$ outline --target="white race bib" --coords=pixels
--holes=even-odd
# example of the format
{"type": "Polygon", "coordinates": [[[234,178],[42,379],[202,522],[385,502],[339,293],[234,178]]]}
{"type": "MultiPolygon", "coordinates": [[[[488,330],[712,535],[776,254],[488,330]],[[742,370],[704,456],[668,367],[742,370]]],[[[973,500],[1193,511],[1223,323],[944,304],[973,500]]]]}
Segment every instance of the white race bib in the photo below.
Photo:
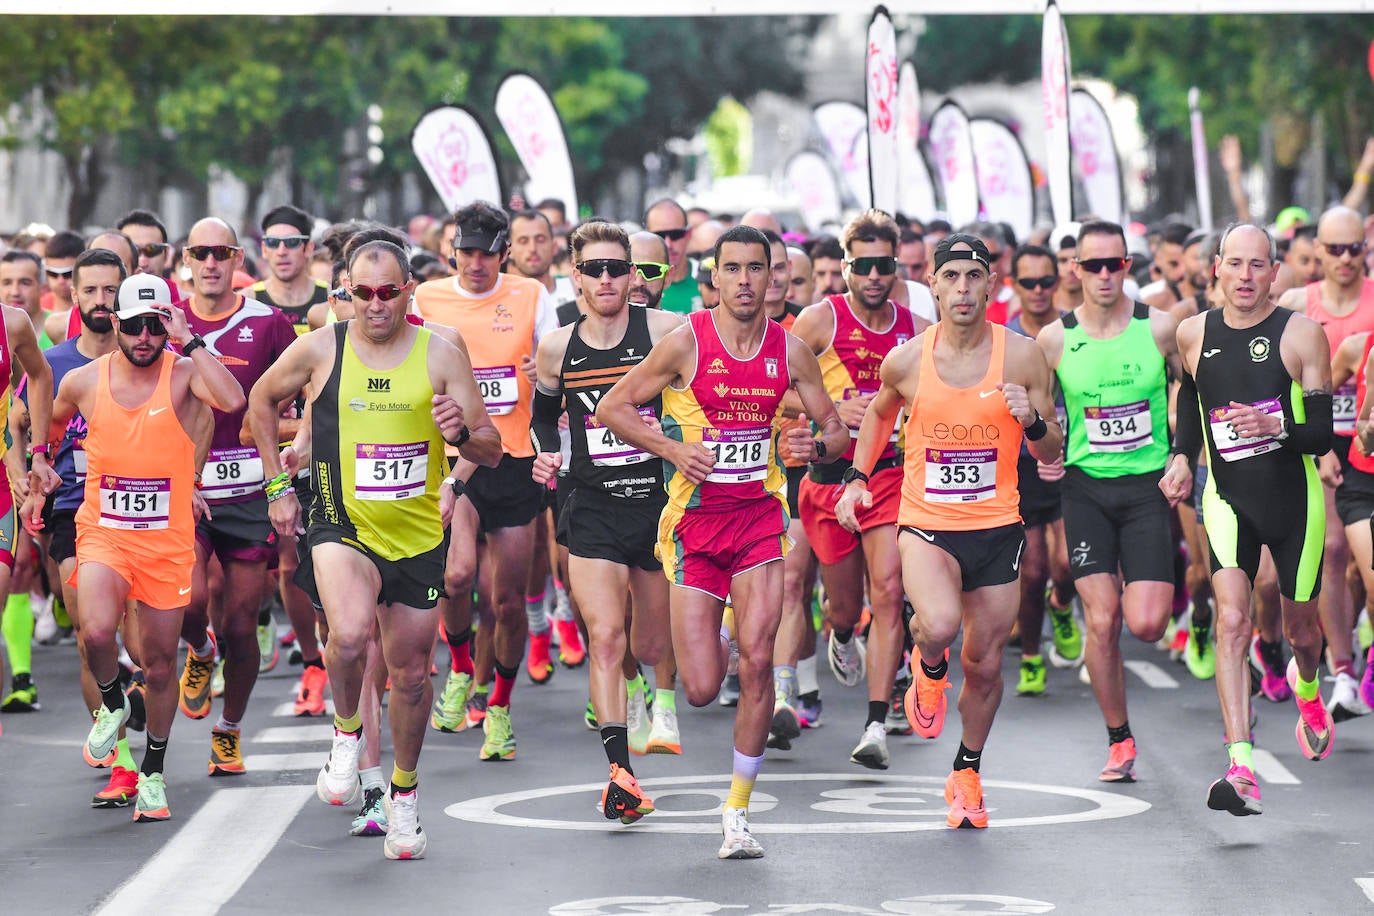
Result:
{"type": "Polygon", "coordinates": [[[239,447],[224,449],[213,449],[209,452],[202,474],[201,492],[207,501],[213,502],[257,492],[263,489],[264,475],[261,456],[255,447],[239,447]]]}
{"type": "Polygon", "coordinates": [[[740,483],[764,480],[767,476],[771,449],[772,431],[771,427],[722,430],[707,429],[706,434],[712,438],[704,438],[701,444],[712,450],[716,457],[716,462],[706,481],[718,483],[740,483]]]}
{"type": "Polygon", "coordinates": [[[1152,438],[1152,423],[1149,400],[1142,400],[1122,405],[1094,406],[1084,406],[1084,425],[1091,453],[1120,453],[1131,452],[1149,444],[1152,438]]]}
{"type": "Polygon", "coordinates": [[[1357,386],[1355,382],[1349,381],[1335,390],[1332,403],[1333,417],[1333,432],[1338,435],[1351,436],[1355,434],[1358,409],[1357,398],[1357,386]]]}
{"type": "MultiPolygon", "coordinates": [[[[1269,436],[1240,437],[1229,423],[1220,417],[1231,408],[1213,408],[1208,414],[1213,443],[1221,457],[1228,462],[1236,461],[1274,451],[1281,447],[1281,442],[1269,436]]],[[[1282,407],[1279,399],[1267,399],[1251,404],[1266,415],[1282,417],[1282,407]]]]}
{"type": "Polygon", "coordinates": [[[498,366],[500,367],[474,368],[473,373],[488,413],[493,416],[503,416],[512,412],[518,400],[517,369],[513,366],[498,366]]]}
{"type": "Polygon", "coordinates": [[[88,466],[88,461],[87,454],[84,449],[73,444],[72,455],[75,473],[80,480],[84,480],[87,474],[88,466]]]}
{"type": "MultiPolygon", "coordinates": [[[[599,423],[594,415],[588,414],[585,418],[585,432],[587,452],[594,465],[604,467],[624,466],[650,460],[654,455],[627,444],[614,435],[610,430],[599,423]]],[[[641,418],[655,419],[653,407],[641,407],[638,412],[641,418]]]]}
{"type": "Polygon", "coordinates": [[[399,444],[378,444],[360,443],[356,445],[355,462],[354,497],[359,500],[396,501],[423,495],[426,490],[429,466],[429,442],[399,444]]]}
{"type": "Polygon", "coordinates": [[[925,498],[928,502],[950,503],[966,503],[982,501],[993,498],[996,492],[997,452],[995,448],[981,449],[926,449],[925,498]]]}
{"type": "Polygon", "coordinates": [[[101,478],[99,526],[127,530],[154,530],[168,528],[171,484],[170,478],[129,478],[106,476],[101,478]]]}

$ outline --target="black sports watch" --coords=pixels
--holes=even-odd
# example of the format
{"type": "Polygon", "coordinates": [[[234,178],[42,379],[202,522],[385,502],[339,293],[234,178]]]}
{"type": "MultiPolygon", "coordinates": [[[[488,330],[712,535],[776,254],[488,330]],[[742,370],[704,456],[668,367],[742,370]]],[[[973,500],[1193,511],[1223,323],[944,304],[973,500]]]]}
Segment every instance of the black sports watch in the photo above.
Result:
{"type": "Polygon", "coordinates": [[[847,485],[849,483],[858,480],[866,484],[870,479],[868,475],[851,466],[845,470],[842,476],[842,482],[847,485]]]}
{"type": "Polygon", "coordinates": [[[827,451],[825,443],[822,439],[816,438],[812,440],[815,451],[815,460],[819,460],[825,458],[827,454],[827,451]]]}
{"type": "Polygon", "coordinates": [[[188,357],[198,348],[207,346],[206,341],[199,334],[194,334],[188,342],[182,347],[182,355],[188,357]]]}
{"type": "Polygon", "coordinates": [[[463,427],[456,440],[447,443],[455,448],[460,447],[470,439],[470,428],[465,424],[463,427]]]}

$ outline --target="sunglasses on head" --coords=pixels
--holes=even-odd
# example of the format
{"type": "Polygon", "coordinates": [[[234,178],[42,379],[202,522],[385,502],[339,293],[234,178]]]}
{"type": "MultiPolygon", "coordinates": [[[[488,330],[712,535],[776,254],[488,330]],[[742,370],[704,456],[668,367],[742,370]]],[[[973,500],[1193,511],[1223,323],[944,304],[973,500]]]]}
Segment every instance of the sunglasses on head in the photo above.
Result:
{"type": "Polygon", "coordinates": [[[1362,241],[1358,241],[1353,243],[1322,243],[1327,252],[1338,259],[1348,252],[1354,258],[1360,257],[1363,253],[1366,247],[1366,242],[1362,241]]]}
{"type": "Polygon", "coordinates": [[[666,240],[678,241],[686,237],[690,231],[686,228],[675,228],[669,229],[655,230],[653,233],[666,240]]]}
{"type": "Polygon", "coordinates": [[[1049,290],[1057,284],[1059,278],[1052,276],[1043,276],[1032,278],[1018,278],[1016,282],[1023,288],[1027,290],[1032,290],[1036,289],[1049,290]]]}
{"type": "Polygon", "coordinates": [[[627,276],[636,266],[629,261],[620,259],[593,259],[584,261],[577,265],[579,272],[586,276],[597,279],[608,273],[613,278],[619,278],[627,276]]]}
{"type": "Polygon", "coordinates": [[[657,280],[665,275],[670,269],[670,265],[657,262],[635,262],[634,267],[637,272],[642,279],[649,282],[657,280]]]}
{"type": "Polygon", "coordinates": [[[309,241],[309,237],[304,235],[292,235],[288,236],[264,236],[263,241],[263,246],[270,250],[275,250],[279,247],[284,245],[288,250],[295,250],[300,248],[309,241]]]}
{"type": "Polygon", "coordinates": [[[52,267],[45,264],[44,269],[47,276],[54,279],[66,277],[71,275],[73,271],[73,267],[52,267]]]}
{"type": "Polygon", "coordinates": [[[893,256],[879,256],[877,257],[860,257],[848,259],[844,262],[849,265],[852,272],[861,276],[867,276],[876,268],[880,275],[885,276],[894,274],[897,269],[897,259],[893,256]]]}
{"type": "Polygon", "coordinates": [[[202,245],[200,246],[189,246],[184,249],[185,254],[195,260],[202,261],[206,260],[213,256],[216,261],[224,262],[229,260],[236,254],[242,250],[240,247],[227,245],[202,245]]]}
{"type": "Polygon", "coordinates": [[[371,287],[364,285],[356,285],[351,288],[351,294],[353,299],[366,302],[375,299],[385,302],[393,300],[405,290],[405,286],[398,286],[394,284],[388,284],[380,287],[371,287]]]}
{"type": "Polygon", "coordinates": [[[1105,257],[1106,258],[1080,259],[1075,259],[1085,272],[1093,274],[1098,274],[1104,269],[1114,273],[1124,270],[1129,260],[1127,257],[1105,257]]]}
{"type": "Polygon", "coordinates": [[[145,329],[153,336],[164,336],[168,333],[161,315],[146,313],[129,318],[118,318],[119,331],[126,335],[136,337],[141,335],[145,329]]]}
{"type": "Polygon", "coordinates": [[[166,243],[150,243],[140,246],[135,246],[137,253],[148,258],[154,258],[164,253],[170,246],[166,243]]]}

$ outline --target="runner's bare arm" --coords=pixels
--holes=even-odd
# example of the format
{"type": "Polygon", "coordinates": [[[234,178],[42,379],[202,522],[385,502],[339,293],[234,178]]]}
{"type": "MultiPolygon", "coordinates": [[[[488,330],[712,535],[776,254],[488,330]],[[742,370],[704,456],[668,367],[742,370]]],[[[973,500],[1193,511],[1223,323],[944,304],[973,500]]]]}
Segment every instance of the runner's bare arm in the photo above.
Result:
{"type": "MultiPolygon", "coordinates": [[[[1025,438],[1029,449],[1039,462],[1052,463],[1061,455],[1063,447],[1063,432],[1059,424],[1053,398],[1053,378],[1042,352],[1033,342],[1008,335],[1007,358],[1011,363],[1009,375],[1020,379],[1031,409],[1039,416],[1040,420],[1021,416],[1013,408],[1013,413],[1026,430],[1035,427],[1042,420],[1046,430],[1039,439],[1025,438]]],[[[1004,398],[1008,394],[1004,388],[1004,398]]],[[[1009,398],[1009,407],[1013,401],[1009,398]]]]}
{"type": "Polygon", "coordinates": [[[1298,313],[1305,314],[1307,299],[1306,287],[1301,286],[1290,290],[1283,294],[1279,300],[1278,305],[1298,313]]]}
{"type": "Polygon", "coordinates": [[[1035,339],[1045,357],[1047,364],[1052,372],[1056,370],[1062,357],[1064,340],[1064,326],[1062,320],[1056,320],[1042,329],[1035,339]]]}
{"type": "MultiPolygon", "coordinates": [[[[818,355],[826,350],[834,331],[834,313],[827,300],[807,307],[798,315],[789,333],[802,341],[814,355],[818,355]]],[[[783,401],[784,415],[790,418],[798,416],[804,410],[798,393],[793,389],[788,392],[783,401]]],[[[861,419],[862,409],[868,403],[865,397],[856,418],[841,416],[842,422],[861,419]]]]}
{"type": "Polygon", "coordinates": [[[856,509],[872,507],[873,498],[867,486],[867,478],[872,472],[903,406],[914,398],[914,380],[918,377],[922,337],[918,337],[890,351],[881,363],[879,373],[880,387],[872,399],[860,425],[852,464],[853,468],[865,475],[846,484],[835,506],[836,518],[843,527],[857,533],[859,529],[856,509]]]}
{"type": "Polygon", "coordinates": [[[558,419],[564,410],[563,403],[561,371],[573,326],[565,326],[541,339],[536,350],[537,377],[531,415],[530,438],[537,453],[531,475],[537,484],[546,485],[562,464],[561,441],[558,431],[558,419]]]}
{"type": "Polygon", "coordinates": [[[826,463],[834,462],[845,452],[849,444],[849,429],[841,420],[824,386],[820,366],[809,345],[799,338],[787,335],[788,370],[792,381],[792,387],[801,399],[806,416],[820,429],[820,436],[813,438],[808,425],[787,430],[787,444],[791,458],[826,463]],[[823,455],[819,446],[822,442],[824,446],[823,455]]]}
{"type": "Polygon", "coordinates": [[[1150,326],[1156,345],[1166,362],[1169,380],[1179,380],[1182,376],[1182,364],[1180,360],[1177,334],[1179,321],[1167,312],[1156,309],[1150,309],[1150,326]]]}
{"type": "MultiPolygon", "coordinates": [[[[190,390],[197,398],[222,412],[231,413],[243,408],[247,399],[239,383],[219,359],[212,355],[207,347],[197,347],[188,358],[193,369],[190,382],[190,390]]],[[[171,304],[168,308],[171,317],[167,327],[168,339],[183,349],[195,336],[188,325],[183,309],[171,304]]]]}
{"type": "Polygon", "coordinates": [[[1352,379],[1361,368],[1359,364],[1369,332],[1360,332],[1346,337],[1337,348],[1332,357],[1332,390],[1338,389],[1352,379]]]}
{"type": "MultiPolygon", "coordinates": [[[[285,399],[309,384],[319,366],[332,365],[334,354],[334,339],[332,331],[323,329],[302,335],[268,368],[253,386],[248,399],[247,419],[255,441],[273,443],[280,441],[280,419],[278,405],[285,399]]],[[[275,448],[260,451],[266,478],[270,479],[281,473],[280,456],[275,448]]]]}
{"type": "Polygon", "coordinates": [[[1359,405],[1359,411],[1357,419],[1357,430],[1356,441],[1362,453],[1369,455],[1374,448],[1374,423],[1371,423],[1371,406],[1374,402],[1374,398],[1370,398],[1368,394],[1371,384],[1374,380],[1374,352],[1371,353],[1362,370],[1366,385],[1366,396],[1364,402],[1359,405]]]}
{"type": "Polygon", "coordinates": [[[503,452],[499,433],[489,417],[467,356],[445,340],[433,336],[430,341],[430,371],[436,382],[432,413],[435,422],[446,442],[452,444],[462,437],[464,425],[468,433],[467,439],[459,448],[459,455],[476,464],[494,467],[500,462],[503,452]]]}
{"type": "Polygon", "coordinates": [[[22,399],[15,399],[9,411],[8,424],[11,444],[4,454],[6,472],[12,492],[21,500],[27,497],[29,492],[28,470],[23,457],[29,445],[29,419],[26,405],[22,399]]]}
{"type": "Polygon", "coordinates": [[[646,309],[646,316],[651,342],[656,344],[666,335],[686,323],[686,316],[671,312],[663,311],[659,309],[646,309]]]}
{"type": "MultiPolygon", "coordinates": [[[[31,321],[24,311],[7,306],[4,309],[5,330],[8,335],[12,354],[28,378],[29,408],[33,429],[49,430],[54,395],[52,370],[39,347],[31,321]]],[[[50,484],[44,491],[50,493],[60,480],[49,466],[49,455],[37,455],[33,457],[32,472],[50,484]]]]}
{"type": "Polygon", "coordinates": [[[424,327],[459,350],[470,362],[470,355],[465,341],[460,332],[452,327],[432,322],[426,321],[424,327]]]}

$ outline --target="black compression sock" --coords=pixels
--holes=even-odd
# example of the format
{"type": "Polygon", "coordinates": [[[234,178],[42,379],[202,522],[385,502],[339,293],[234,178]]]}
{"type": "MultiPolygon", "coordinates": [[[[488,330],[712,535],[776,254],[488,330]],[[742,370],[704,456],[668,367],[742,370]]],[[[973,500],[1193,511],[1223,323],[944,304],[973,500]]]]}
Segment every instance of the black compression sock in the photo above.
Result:
{"type": "Polygon", "coordinates": [[[605,753],[609,763],[618,765],[622,769],[633,774],[630,764],[630,755],[628,745],[628,732],[627,725],[622,723],[609,723],[599,728],[605,753]]]}
{"type": "Polygon", "coordinates": [[[1122,726],[1116,727],[1108,726],[1109,744],[1115,744],[1133,737],[1128,722],[1123,722],[1122,726]]]}
{"type": "Polygon", "coordinates": [[[966,769],[971,769],[975,772],[980,772],[981,756],[981,750],[977,751],[973,751],[969,749],[961,742],[955,757],[953,768],[955,770],[966,769]]]}
{"type": "Polygon", "coordinates": [[[934,666],[928,666],[922,658],[920,664],[922,670],[926,676],[933,680],[938,680],[946,676],[948,669],[948,660],[942,658],[938,665],[934,666]]]}
{"type": "Polygon", "coordinates": [[[888,711],[889,705],[886,701],[878,700],[870,700],[868,703],[868,714],[866,722],[866,726],[873,723],[885,721],[888,711]]]}
{"type": "Polygon", "coordinates": [[[142,775],[150,775],[163,772],[165,757],[168,741],[168,737],[158,738],[148,734],[145,755],[141,769],[142,775]]]}
{"type": "Polygon", "coordinates": [[[107,684],[97,682],[105,709],[113,712],[118,712],[123,708],[125,697],[120,685],[119,677],[117,677],[107,684]]]}
{"type": "Polygon", "coordinates": [[[1282,640],[1269,642],[1261,638],[1258,645],[1259,653],[1264,661],[1272,670],[1279,671],[1283,670],[1282,640]]]}
{"type": "Polygon", "coordinates": [[[839,629],[832,630],[832,635],[840,644],[848,644],[852,638],[854,632],[853,628],[839,629]]]}

